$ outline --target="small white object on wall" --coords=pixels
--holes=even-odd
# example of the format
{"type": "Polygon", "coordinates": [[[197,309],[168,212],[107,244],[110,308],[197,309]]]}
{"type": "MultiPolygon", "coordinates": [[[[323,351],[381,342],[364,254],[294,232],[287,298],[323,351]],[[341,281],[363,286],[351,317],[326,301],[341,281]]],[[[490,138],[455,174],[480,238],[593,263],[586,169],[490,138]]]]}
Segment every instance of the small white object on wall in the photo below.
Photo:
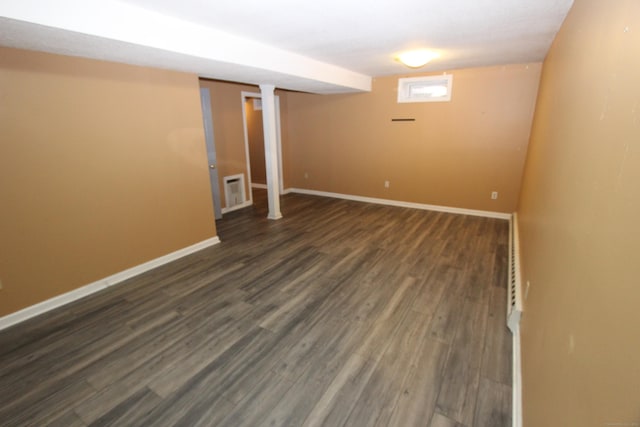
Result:
{"type": "Polygon", "coordinates": [[[224,176],[224,186],[226,206],[227,210],[231,209],[239,205],[243,205],[246,201],[245,188],[244,174],[235,174],[237,175],[224,176]]]}

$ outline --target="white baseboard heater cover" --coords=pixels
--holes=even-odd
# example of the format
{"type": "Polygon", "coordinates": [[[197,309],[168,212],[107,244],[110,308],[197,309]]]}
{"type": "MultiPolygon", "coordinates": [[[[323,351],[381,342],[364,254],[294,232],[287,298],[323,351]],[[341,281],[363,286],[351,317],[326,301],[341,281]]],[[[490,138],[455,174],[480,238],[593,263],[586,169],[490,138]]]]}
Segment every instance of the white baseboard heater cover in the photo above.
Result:
{"type": "Polygon", "coordinates": [[[522,414],[522,390],[521,357],[520,330],[519,326],[523,310],[521,284],[520,253],[519,248],[520,248],[517,217],[515,212],[510,222],[509,251],[508,297],[507,304],[507,325],[513,334],[512,389],[512,427],[522,427],[523,423],[522,414]]]}
{"type": "Polygon", "coordinates": [[[517,214],[513,213],[513,219],[510,223],[509,252],[509,266],[508,289],[507,314],[507,324],[510,330],[514,333],[518,327],[522,313],[522,295],[519,247],[519,238],[517,224],[517,214]]]}

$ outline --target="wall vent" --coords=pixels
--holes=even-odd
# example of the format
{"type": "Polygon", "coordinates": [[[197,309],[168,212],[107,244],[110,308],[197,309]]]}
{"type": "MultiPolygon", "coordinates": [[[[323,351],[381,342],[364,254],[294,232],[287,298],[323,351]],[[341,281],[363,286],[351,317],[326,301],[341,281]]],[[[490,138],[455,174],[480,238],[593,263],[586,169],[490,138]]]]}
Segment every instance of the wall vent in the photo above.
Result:
{"type": "Polygon", "coordinates": [[[515,333],[518,327],[522,313],[522,294],[519,247],[519,237],[517,223],[517,214],[514,212],[510,226],[509,249],[509,266],[508,289],[507,320],[507,324],[512,333],[515,333]]]}
{"type": "Polygon", "coordinates": [[[246,200],[245,191],[244,174],[236,174],[238,175],[224,176],[224,183],[226,206],[227,209],[231,208],[235,206],[243,204],[246,200]]]}

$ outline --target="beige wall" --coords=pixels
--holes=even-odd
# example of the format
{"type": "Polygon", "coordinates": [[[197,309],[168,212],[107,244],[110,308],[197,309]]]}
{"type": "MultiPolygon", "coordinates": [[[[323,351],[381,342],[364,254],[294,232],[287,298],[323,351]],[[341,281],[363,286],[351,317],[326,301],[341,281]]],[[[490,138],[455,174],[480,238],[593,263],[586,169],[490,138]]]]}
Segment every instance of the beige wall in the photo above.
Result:
{"type": "Polygon", "coordinates": [[[214,236],[216,232],[212,211],[197,78],[193,75],[55,55],[0,48],[0,276],[4,289],[0,290],[0,315],[5,315],[144,262],[214,236]]]}
{"type": "Polygon", "coordinates": [[[516,207],[539,79],[541,64],[523,64],[453,71],[452,102],[397,104],[397,76],[374,79],[372,93],[341,95],[316,95],[297,93],[288,94],[291,185],[295,187],[404,201],[501,212],[513,212],[516,207]],[[416,122],[391,122],[391,118],[415,118],[416,122]],[[499,200],[490,200],[491,191],[499,191],[499,200]],[[390,181],[390,188],[384,189],[384,180],[390,181]]]}
{"type": "Polygon", "coordinates": [[[254,109],[254,99],[248,99],[245,104],[246,117],[247,121],[247,128],[250,156],[251,177],[252,183],[266,184],[266,174],[264,136],[262,111],[254,109]]]}
{"type": "Polygon", "coordinates": [[[552,426],[583,427],[640,423],[640,342],[638,331],[640,323],[640,142],[640,3],[636,0],[576,0],[545,62],[518,212],[520,217],[521,246],[525,279],[531,282],[522,325],[524,427],[552,426]]]}

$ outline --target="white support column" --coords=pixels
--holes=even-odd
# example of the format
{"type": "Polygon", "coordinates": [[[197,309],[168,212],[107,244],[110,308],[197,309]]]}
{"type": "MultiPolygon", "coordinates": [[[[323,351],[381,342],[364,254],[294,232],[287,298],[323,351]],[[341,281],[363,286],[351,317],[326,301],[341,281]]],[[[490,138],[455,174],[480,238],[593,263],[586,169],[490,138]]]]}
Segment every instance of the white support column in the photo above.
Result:
{"type": "Polygon", "coordinates": [[[280,211],[279,190],[279,180],[276,125],[276,107],[274,91],[276,87],[273,85],[260,84],[260,88],[262,97],[262,103],[263,125],[265,149],[266,174],[268,193],[268,202],[269,212],[267,218],[272,220],[283,218],[280,211]]]}

